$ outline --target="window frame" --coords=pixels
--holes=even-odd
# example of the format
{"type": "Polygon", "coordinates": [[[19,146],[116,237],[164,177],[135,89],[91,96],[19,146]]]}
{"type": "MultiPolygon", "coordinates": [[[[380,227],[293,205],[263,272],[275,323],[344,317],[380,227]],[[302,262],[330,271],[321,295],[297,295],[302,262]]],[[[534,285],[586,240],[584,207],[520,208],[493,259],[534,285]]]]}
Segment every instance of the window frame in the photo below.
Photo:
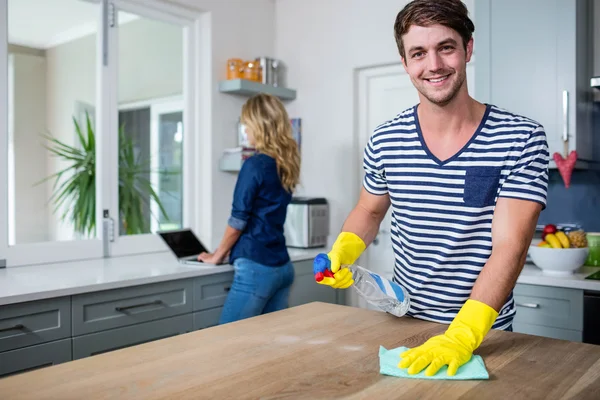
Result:
{"type": "MultiPolygon", "coordinates": [[[[190,183],[199,181],[193,177],[197,169],[195,164],[198,157],[195,156],[196,121],[200,119],[195,105],[197,93],[196,86],[198,69],[196,65],[197,61],[196,34],[199,21],[198,15],[190,15],[189,10],[169,4],[152,1],[144,4],[133,0],[113,0],[114,15],[117,19],[119,10],[143,17],[179,25],[183,28],[183,90],[182,94],[184,130],[183,137],[183,201],[183,226],[195,228],[195,207],[191,206],[196,203],[193,191],[185,188],[191,188],[190,183]]],[[[108,88],[110,92],[109,116],[103,116],[113,139],[110,144],[109,156],[111,191],[106,208],[112,218],[114,230],[110,244],[110,254],[116,256],[163,251],[168,248],[159,236],[153,233],[145,234],[120,236],[115,218],[118,214],[118,143],[116,139],[118,132],[118,61],[118,26],[116,25],[108,31],[109,49],[108,60],[108,88]]]]}
{"type": "MultiPolygon", "coordinates": [[[[183,141],[184,145],[183,184],[183,226],[192,228],[204,242],[210,241],[212,219],[204,217],[212,215],[210,192],[202,189],[210,186],[212,171],[211,141],[210,137],[212,92],[213,88],[210,37],[210,13],[158,0],[80,0],[99,4],[98,21],[96,79],[96,148],[97,160],[96,215],[97,237],[84,240],[60,241],[9,245],[8,162],[0,162],[0,228],[0,268],[5,260],[8,267],[90,259],[168,251],[167,247],[156,234],[120,236],[114,222],[112,227],[104,217],[104,210],[108,210],[109,216],[116,216],[118,208],[118,106],[117,96],[118,38],[118,24],[111,28],[105,18],[112,9],[116,18],[118,11],[134,13],[142,17],[179,24],[184,31],[183,58],[183,84],[184,124],[183,141]],[[103,63],[105,50],[109,59],[103,63]]],[[[8,0],[0,0],[0,67],[0,102],[0,121],[5,121],[0,124],[0,154],[8,156],[8,0]]]]}

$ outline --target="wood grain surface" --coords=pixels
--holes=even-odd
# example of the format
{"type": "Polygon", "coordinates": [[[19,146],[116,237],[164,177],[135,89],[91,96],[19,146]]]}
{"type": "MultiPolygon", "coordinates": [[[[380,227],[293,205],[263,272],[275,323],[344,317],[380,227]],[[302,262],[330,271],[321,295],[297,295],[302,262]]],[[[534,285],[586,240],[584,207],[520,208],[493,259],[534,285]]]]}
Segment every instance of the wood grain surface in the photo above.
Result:
{"type": "Polygon", "coordinates": [[[397,378],[379,374],[378,350],[380,345],[389,349],[401,346],[414,347],[433,335],[444,332],[446,326],[405,317],[399,318],[380,312],[324,303],[311,303],[282,311],[136,346],[6,378],[0,380],[0,399],[81,399],[85,400],[108,399],[347,399],[600,399],[600,346],[558,340],[507,332],[491,331],[475,354],[482,355],[491,376],[488,381],[458,381],[397,378]]]}

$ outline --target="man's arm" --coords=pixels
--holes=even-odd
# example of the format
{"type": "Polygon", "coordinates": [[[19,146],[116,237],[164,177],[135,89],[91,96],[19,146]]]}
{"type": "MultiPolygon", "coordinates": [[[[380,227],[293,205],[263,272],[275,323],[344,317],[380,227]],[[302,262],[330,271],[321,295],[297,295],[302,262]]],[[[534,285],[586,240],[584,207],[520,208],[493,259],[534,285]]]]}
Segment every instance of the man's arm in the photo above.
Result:
{"type": "Polygon", "coordinates": [[[381,222],[385,216],[390,205],[390,199],[387,193],[377,195],[370,193],[363,187],[357,204],[351,212],[344,223],[341,232],[329,253],[325,254],[320,254],[315,258],[313,269],[317,282],[335,288],[346,288],[353,284],[353,277],[347,268],[339,269],[344,265],[353,264],[356,260],[377,235],[381,222]],[[326,275],[329,269],[334,275],[326,275]]]}
{"type": "Polygon", "coordinates": [[[342,232],[350,232],[354,233],[362,239],[367,248],[377,235],[382,221],[386,214],[390,205],[389,194],[377,195],[371,194],[363,187],[361,191],[358,203],[348,216],[342,228],[342,232]]]}
{"type": "Polygon", "coordinates": [[[493,308],[498,312],[505,303],[525,263],[526,256],[534,234],[539,215],[543,206],[537,202],[501,197],[497,201],[492,223],[492,253],[477,279],[472,291],[470,298],[486,304],[493,308]]]}

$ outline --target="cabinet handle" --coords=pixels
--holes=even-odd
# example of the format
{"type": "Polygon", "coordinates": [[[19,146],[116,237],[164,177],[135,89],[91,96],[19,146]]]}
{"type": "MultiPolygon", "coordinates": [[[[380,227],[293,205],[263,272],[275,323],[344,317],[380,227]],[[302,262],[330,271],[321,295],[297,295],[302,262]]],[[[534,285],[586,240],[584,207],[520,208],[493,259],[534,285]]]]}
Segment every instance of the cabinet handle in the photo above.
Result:
{"type": "Polygon", "coordinates": [[[120,312],[135,308],[152,305],[158,305],[162,304],[162,301],[160,300],[155,300],[155,301],[139,304],[128,306],[119,307],[115,307],[115,310],[120,312]]]}
{"type": "Polygon", "coordinates": [[[535,303],[516,303],[516,306],[520,307],[529,308],[539,308],[540,306],[539,304],[535,303]]]}
{"type": "Polygon", "coordinates": [[[230,287],[224,287],[224,291],[227,292],[229,292],[230,291],[230,287]]]}
{"type": "Polygon", "coordinates": [[[567,90],[563,90],[562,96],[563,106],[563,136],[562,138],[564,142],[568,142],[568,126],[569,126],[568,122],[568,118],[569,112],[568,113],[569,101],[569,97],[568,92],[567,90]]]}
{"type": "Polygon", "coordinates": [[[6,332],[14,330],[22,330],[25,328],[24,325],[20,324],[18,324],[11,327],[5,328],[0,329],[0,332],[6,332]]]}

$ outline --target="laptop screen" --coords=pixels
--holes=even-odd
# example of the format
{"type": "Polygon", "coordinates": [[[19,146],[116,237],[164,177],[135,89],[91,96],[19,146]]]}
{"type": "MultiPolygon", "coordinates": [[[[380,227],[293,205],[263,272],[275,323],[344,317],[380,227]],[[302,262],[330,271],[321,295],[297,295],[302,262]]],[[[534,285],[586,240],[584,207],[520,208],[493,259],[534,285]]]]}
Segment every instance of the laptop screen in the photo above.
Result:
{"type": "Polygon", "coordinates": [[[190,229],[183,229],[183,230],[159,232],[158,233],[173,252],[177,258],[181,258],[199,254],[202,252],[207,252],[206,248],[201,243],[195,235],[190,229]]]}

